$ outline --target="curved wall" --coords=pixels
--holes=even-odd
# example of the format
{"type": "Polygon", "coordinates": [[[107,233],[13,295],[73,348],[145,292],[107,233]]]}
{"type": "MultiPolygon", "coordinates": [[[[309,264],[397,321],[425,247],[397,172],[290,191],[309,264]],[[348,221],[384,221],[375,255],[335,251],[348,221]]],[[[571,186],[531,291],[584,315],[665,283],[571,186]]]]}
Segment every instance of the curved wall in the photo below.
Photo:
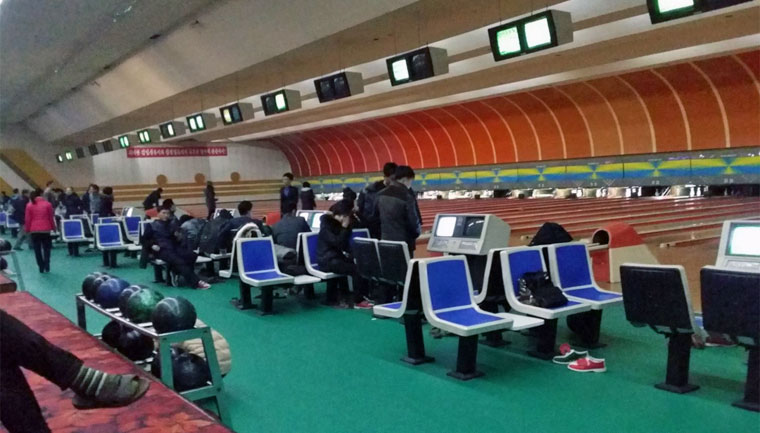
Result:
{"type": "Polygon", "coordinates": [[[439,107],[408,113],[288,134],[267,139],[282,149],[295,173],[300,177],[375,172],[389,159],[419,169],[425,169],[673,152],[752,147],[760,143],[760,49],[749,52],[687,62],[439,107]]]}

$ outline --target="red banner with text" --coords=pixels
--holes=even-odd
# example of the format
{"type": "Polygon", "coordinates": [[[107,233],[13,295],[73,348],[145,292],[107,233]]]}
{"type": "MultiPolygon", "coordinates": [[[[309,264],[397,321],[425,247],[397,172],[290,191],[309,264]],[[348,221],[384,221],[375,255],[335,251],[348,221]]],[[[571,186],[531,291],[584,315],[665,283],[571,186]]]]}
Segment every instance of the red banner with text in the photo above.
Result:
{"type": "Polygon", "coordinates": [[[227,156],[227,146],[221,146],[187,147],[146,147],[141,146],[137,147],[131,147],[127,148],[127,158],[158,158],[181,157],[204,157],[227,156]]]}

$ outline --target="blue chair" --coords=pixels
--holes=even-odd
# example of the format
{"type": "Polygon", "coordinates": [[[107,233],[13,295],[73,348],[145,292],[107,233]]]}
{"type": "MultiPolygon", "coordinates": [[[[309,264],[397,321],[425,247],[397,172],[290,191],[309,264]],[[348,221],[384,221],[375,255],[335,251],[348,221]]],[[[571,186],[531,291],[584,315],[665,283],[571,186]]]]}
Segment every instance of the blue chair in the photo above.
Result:
{"type": "Polygon", "coordinates": [[[478,307],[473,296],[472,284],[466,258],[461,256],[449,256],[437,258],[420,260],[420,290],[423,309],[426,318],[431,325],[460,337],[456,369],[447,374],[461,380],[467,380],[484,375],[476,369],[478,337],[482,333],[511,328],[512,319],[484,311],[478,307]]]}
{"type": "Polygon", "coordinates": [[[20,228],[20,224],[9,214],[7,215],[6,226],[7,228],[13,230],[17,230],[20,228]]]}
{"type": "Polygon", "coordinates": [[[368,229],[363,228],[361,229],[353,229],[351,234],[350,241],[350,247],[353,248],[354,243],[355,239],[360,238],[370,238],[370,234],[368,229]]]}
{"type": "Polygon", "coordinates": [[[543,319],[545,323],[536,329],[535,333],[538,338],[536,349],[528,352],[531,356],[547,360],[552,358],[555,354],[555,347],[558,318],[590,311],[591,305],[583,301],[568,299],[567,304],[553,308],[546,308],[525,304],[519,301],[519,285],[518,280],[527,272],[547,272],[540,247],[515,247],[505,249],[499,252],[502,278],[506,301],[510,308],[516,312],[543,319]]]}
{"type": "Polygon", "coordinates": [[[261,238],[262,234],[256,223],[247,223],[239,229],[235,231],[231,247],[231,251],[224,253],[213,253],[208,255],[211,260],[223,262],[220,266],[219,276],[225,278],[230,278],[236,269],[237,245],[237,239],[256,237],[261,238]],[[220,269],[225,266],[229,269],[220,269]]]}
{"type": "Polygon", "coordinates": [[[1,212],[0,213],[0,233],[5,233],[7,222],[7,213],[3,211],[1,212]]]}
{"type": "Polygon", "coordinates": [[[319,233],[313,232],[311,233],[301,233],[300,237],[303,244],[301,248],[306,268],[309,274],[323,281],[327,282],[327,300],[332,301],[337,292],[337,284],[339,279],[345,279],[349,290],[352,290],[352,286],[353,282],[349,276],[328,272],[322,271],[317,260],[317,246],[319,233]]]}
{"type": "Polygon", "coordinates": [[[263,315],[272,313],[273,291],[277,287],[292,286],[294,282],[294,277],[284,274],[279,269],[271,236],[265,238],[245,238],[237,240],[237,256],[238,272],[240,280],[240,299],[233,301],[233,305],[242,310],[255,308],[251,301],[250,287],[258,287],[261,291],[261,304],[260,311],[263,315]]]}
{"type": "Polygon", "coordinates": [[[579,333],[586,347],[600,347],[599,339],[603,308],[622,303],[622,296],[617,293],[600,289],[594,280],[591,262],[586,244],[579,242],[564,243],[549,245],[548,250],[550,274],[555,285],[560,288],[569,299],[579,300],[591,305],[591,310],[583,315],[575,315],[568,319],[568,324],[570,328],[579,333]]]}
{"type": "Polygon", "coordinates": [[[99,214],[97,213],[91,213],[89,217],[90,221],[93,226],[99,223],[99,214]]]}
{"type": "Polygon", "coordinates": [[[122,218],[122,223],[125,231],[129,240],[136,244],[139,242],[140,228],[141,218],[138,216],[127,216],[122,218]]]}
{"type": "Polygon", "coordinates": [[[735,406],[756,412],[760,411],[760,272],[744,271],[706,266],[701,271],[701,296],[705,331],[719,334],[747,348],[749,352],[745,388],[743,399],[732,403],[735,406]]]}
{"type": "Polygon", "coordinates": [[[655,384],[656,388],[680,394],[694,391],[700,387],[689,383],[689,375],[690,353],[692,345],[692,335],[700,331],[696,324],[691,304],[691,297],[685,271],[682,266],[651,265],[625,263],[620,267],[621,283],[626,319],[635,326],[643,326],[647,325],[657,333],[665,335],[668,340],[667,373],[665,383],[655,384]]]}
{"type": "Polygon", "coordinates": [[[94,224],[104,224],[119,223],[120,219],[121,218],[115,217],[101,217],[103,218],[98,218],[96,223],[94,224]]]}
{"type": "Polygon", "coordinates": [[[61,236],[64,243],[71,244],[75,247],[82,243],[89,243],[93,240],[85,236],[84,226],[82,220],[78,219],[66,219],[61,221],[61,236]]]}
{"type": "Polygon", "coordinates": [[[127,250],[138,251],[140,247],[133,245],[129,245],[124,242],[122,238],[120,223],[109,223],[107,224],[95,224],[95,240],[96,248],[103,253],[103,262],[105,267],[117,267],[117,253],[120,251],[129,251],[127,250]]]}

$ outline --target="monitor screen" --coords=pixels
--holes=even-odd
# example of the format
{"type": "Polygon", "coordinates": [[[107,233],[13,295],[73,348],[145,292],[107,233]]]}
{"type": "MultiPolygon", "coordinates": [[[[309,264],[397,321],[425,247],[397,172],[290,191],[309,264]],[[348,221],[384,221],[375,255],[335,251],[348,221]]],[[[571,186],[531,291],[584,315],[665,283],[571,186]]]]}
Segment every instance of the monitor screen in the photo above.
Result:
{"type": "Polygon", "coordinates": [[[412,66],[412,75],[415,80],[431,77],[434,75],[433,69],[429,54],[427,51],[413,55],[411,60],[412,66]]]}
{"type": "Polygon", "coordinates": [[[552,33],[549,21],[547,17],[543,17],[536,20],[526,22],[524,28],[525,38],[527,49],[532,49],[552,44],[552,33]]]}
{"type": "Polygon", "coordinates": [[[335,98],[337,99],[346,97],[351,96],[350,90],[345,74],[338,74],[333,80],[333,87],[335,94],[335,98]]]}
{"type": "Polygon", "coordinates": [[[97,145],[98,144],[90,144],[88,147],[90,155],[93,156],[98,154],[99,152],[97,145]]]}
{"type": "Polygon", "coordinates": [[[485,217],[468,217],[465,221],[462,237],[475,238],[480,238],[482,233],[485,221],[485,217]]]}
{"type": "Polygon", "coordinates": [[[101,143],[103,147],[104,152],[109,152],[113,150],[113,146],[111,141],[110,140],[106,140],[101,143]]]}
{"type": "Polygon", "coordinates": [[[234,103],[233,105],[225,107],[221,109],[222,119],[224,124],[227,125],[243,121],[242,114],[238,105],[234,103]]]}
{"type": "Polygon", "coordinates": [[[694,8],[695,0],[657,0],[656,3],[658,12],[663,13],[671,12],[677,10],[681,9],[694,8]]]}
{"type": "Polygon", "coordinates": [[[496,37],[498,53],[502,56],[507,56],[520,53],[521,49],[520,39],[517,27],[513,26],[501,30],[496,33],[496,37]]]}
{"type": "Polygon", "coordinates": [[[283,93],[277,93],[275,96],[275,101],[276,109],[279,111],[283,111],[287,109],[287,104],[285,96],[283,93]]]}
{"type": "Polygon", "coordinates": [[[161,124],[160,127],[161,134],[163,138],[168,138],[173,137],[176,135],[173,124],[170,121],[169,123],[161,124]]]}
{"type": "Polygon", "coordinates": [[[755,223],[738,223],[732,224],[729,230],[726,255],[739,256],[760,257],[760,222],[755,223]]]}
{"type": "Polygon", "coordinates": [[[318,92],[321,101],[330,101],[335,99],[335,93],[332,85],[330,79],[324,79],[320,80],[317,80],[317,87],[318,92]]]}
{"type": "Polygon", "coordinates": [[[76,148],[75,150],[77,157],[78,158],[85,158],[85,152],[84,148],[76,148]]]}
{"type": "Polygon", "coordinates": [[[455,216],[444,216],[439,218],[436,227],[435,236],[444,237],[449,237],[453,236],[457,221],[458,218],[455,216]]]}
{"type": "Polygon", "coordinates": [[[410,76],[406,59],[402,57],[402,59],[397,60],[392,63],[392,69],[393,77],[394,81],[398,82],[402,82],[408,80],[409,80],[410,76]]]}

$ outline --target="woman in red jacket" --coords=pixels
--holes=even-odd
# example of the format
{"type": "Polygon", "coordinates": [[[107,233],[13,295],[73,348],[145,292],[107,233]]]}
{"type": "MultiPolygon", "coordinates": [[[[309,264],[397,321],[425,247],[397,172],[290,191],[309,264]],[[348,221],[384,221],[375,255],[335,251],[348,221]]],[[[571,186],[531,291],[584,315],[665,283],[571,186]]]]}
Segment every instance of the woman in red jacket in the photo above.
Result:
{"type": "Polygon", "coordinates": [[[55,230],[54,212],[52,205],[41,196],[43,191],[37,189],[30,195],[31,201],[26,205],[25,216],[25,231],[31,235],[31,239],[40,273],[50,272],[50,255],[52,244],[51,232],[55,230]]]}

